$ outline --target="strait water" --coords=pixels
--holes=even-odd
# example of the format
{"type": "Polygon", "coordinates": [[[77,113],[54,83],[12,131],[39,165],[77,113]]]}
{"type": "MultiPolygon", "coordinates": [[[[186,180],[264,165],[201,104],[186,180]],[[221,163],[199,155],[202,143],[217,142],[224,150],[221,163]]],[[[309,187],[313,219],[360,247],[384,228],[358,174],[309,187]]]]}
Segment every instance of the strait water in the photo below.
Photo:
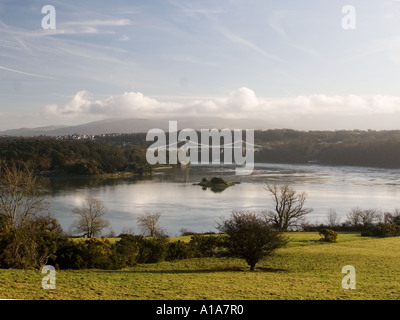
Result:
{"type": "Polygon", "coordinates": [[[104,218],[109,220],[113,232],[117,235],[126,228],[133,228],[136,234],[140,232],[137,226],[137,217],[148,211],[161,213],[160,224],[170,236],[179,235],[181,227],[196,232],[217,231],[214,224],[222,217],[227,218],[233,210],[248,210],[260,212],[273,209],[273,202],[269,194],[265,189],[267,183],[287,183],[298,192],[307,192],[306,206],[315,210],[306,217],[310,223],[325,222],[329,209],[334,209],[344,222],[350,209],[357,206],[363,209],[371,208],[390,211],[400,207],[400,169],[385,169],[354,167],[337,167],[313,165],[256,164],[253,173],[248,176],[236,176],[233,168],[221,166],[193,166],[189,168],[173,170],[169,169],[159,171],[150,179],[126,178],[110,179],[88,178],[51,178],[51,212],[59,221],[66,232],[76,217],[72,214],[72,209],[83,204],[85,197],[90,196],[100,199],[107,208],[104,218]],[[241,182],[218,193],[208,190],[192,184],[200,182],[203,177],[210,179],[215,176],[223,177],[226,181],[241,182]]]}

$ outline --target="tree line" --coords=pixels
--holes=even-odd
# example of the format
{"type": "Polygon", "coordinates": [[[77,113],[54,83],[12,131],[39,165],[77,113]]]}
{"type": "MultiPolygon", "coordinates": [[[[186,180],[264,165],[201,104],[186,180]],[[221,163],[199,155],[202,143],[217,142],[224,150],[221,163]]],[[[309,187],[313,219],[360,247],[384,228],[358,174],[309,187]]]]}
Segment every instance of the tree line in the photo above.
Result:
{"type": "Polygon", "coordinates": [[[310,162],[327,165],[356,166],[365,166],[389,168],[400,168],[400,131],[375,131],[371,130],[367,131],[354,130],[330,131],[311,131],[307,132],[283,129],[275,130],[259,131],[255,132],[255,143],[262,146],[259,151],[255,153],[255,162],[285,163],[306,164],[310,162]]]}
{"type": "Polygon", "coordinates": [[[144,147],[137,145],[120,146],[105,142],[102,143],[90,140],[58,140],[54,138],[44,137],[39,138],[12,138],[0,140],[0,161],[12,162],[24,164],[28,166],[36,172],[45,173],[58,173],[84,175],[90,175],[128,171],[141,174],[151,172],[151,167],[147,164],[144,147]]]}
{"type": "MultiPolygon", "coordinates": [[[[388,130],[384,131],[366,130],[307,131],[301,131],[289,129],[271,129],[267,130],[255,130],[254,135],[256,147],[255,158],[255,162],[280,163],[306,164],[310,162],[315,162],[326,165],[338,165],[365,166],[389,168],[400,168],[400,130],[388,130]]],[[[145,134],[125,134],[114,137],[105,137],[103,141],[114,145],[133,144],[147,148],[150,143],[145,140],[145,134]]]]}
{"type": "Polygon", "coordinates": [[[392,211],[383,211],[376,209],[363,209],[359,207],[353,207],[346,215],[345,221],[341,221],[337,213],[334,209],[331,209],[327,212],[326,221],[322,223],[312,224],[304,221],[301,225],[302,230],[307,231],[317,231],[323,228],[329,228],[338,231],[354,231],[361,232],[361,236],[370,236],[385,237],[400,236],[400,209],[395,209],[392,211]]]}
{"type": "MultiPolygon", "coordinates": [[[[400,130],[380,131],[369,130],[305,131],[300,131],[288,129],[272,129],[268,130],[256,130],[254,134],[256,147],[255,162],[306,164],[310,162],[328,165],[342,165],[365,166],[389,168],[400,168],[400,130]]],[[[151,142],[146,141],[146,133],[127,134],[96,136],[96,140],[57,140],[56,138],[43,136],[31,138],[5,137],[0,138],[0,160],[23,162],[27,163],[35,170],[45,172],[60,172],[76,174],[90,174],[113,173],[126,170],[138,173],[148,173],[151,169],[146,160],[146,151],[151,142]]]]}

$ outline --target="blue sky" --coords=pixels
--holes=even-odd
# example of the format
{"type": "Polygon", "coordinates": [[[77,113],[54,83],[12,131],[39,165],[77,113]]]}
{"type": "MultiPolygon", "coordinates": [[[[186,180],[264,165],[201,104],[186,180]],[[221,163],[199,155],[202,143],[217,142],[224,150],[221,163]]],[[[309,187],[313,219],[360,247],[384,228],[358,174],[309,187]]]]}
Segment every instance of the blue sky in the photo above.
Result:
{"type": "Polygon", "coordinates": [[[138,118],[164,117],[173,120],[179,116],[207,116],[256,119],[264,119],[274,127],[290,127],[303,130],[316,129],[400,129],[400,95],[398,85],[400,77],[400,1],[320,1],[316,0],[292,1],[239,0],[223,1],[83,1],[15,1],[1,0],[0,5],[0,131],[13,128],[43,126],[57,124],[76,124],[113,117],[138,118]],[[42,8],[51,4],[56,10],[56,30],[42,29],[42,8]],[[356,29],[343,29],[342,20],[347,16],[341,12],[344,5],[351,5],[355,9],[356,29]]]}

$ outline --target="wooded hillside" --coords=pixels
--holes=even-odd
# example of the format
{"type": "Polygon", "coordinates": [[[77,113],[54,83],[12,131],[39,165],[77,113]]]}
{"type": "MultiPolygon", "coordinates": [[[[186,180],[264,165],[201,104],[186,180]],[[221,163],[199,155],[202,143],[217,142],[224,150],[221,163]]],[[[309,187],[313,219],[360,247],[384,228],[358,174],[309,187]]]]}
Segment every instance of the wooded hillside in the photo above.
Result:
{"type": "MultiPolygon", "coordinates": [[[[255,162],[304,164],[309,163],[316,163],[330,165],[343,165],[366,166],[386,168],[400,168],[400,130],[390,131],[362,131],[358,130],[328,131],[299,131],[287,129],[273,129],[262,131],[255,131],[255,162]]],[[[6,137],[0,138],[0,160],[27,162],[34,170],[80,174],[97,174],[130,171],[137,173],[150,172],[151,168],[146,161],[146,150],[154,141],[146,141],[146,133],[134,134],[99,135],[93,139],[58,139],[54,137],[42,137],[28,138],[6,137]]]]}

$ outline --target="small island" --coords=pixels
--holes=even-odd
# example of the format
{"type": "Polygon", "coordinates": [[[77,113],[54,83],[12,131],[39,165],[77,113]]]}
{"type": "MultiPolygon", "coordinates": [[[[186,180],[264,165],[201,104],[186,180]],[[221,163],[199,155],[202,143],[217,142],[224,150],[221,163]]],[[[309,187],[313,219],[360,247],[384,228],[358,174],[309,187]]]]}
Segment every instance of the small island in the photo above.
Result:
{"type": "Polygon", "coordinates": [[[202,186],[203,190],[205,190],[209,188],[214,192],[221,192],[227,188],[234,185],[238,183],[239,182],[227,182],[223,179],[218,177],[214,177],[210,180],[206,179],[207,178],[202,178],[201,182],[197,184],[193,184],[202,186]]]}

